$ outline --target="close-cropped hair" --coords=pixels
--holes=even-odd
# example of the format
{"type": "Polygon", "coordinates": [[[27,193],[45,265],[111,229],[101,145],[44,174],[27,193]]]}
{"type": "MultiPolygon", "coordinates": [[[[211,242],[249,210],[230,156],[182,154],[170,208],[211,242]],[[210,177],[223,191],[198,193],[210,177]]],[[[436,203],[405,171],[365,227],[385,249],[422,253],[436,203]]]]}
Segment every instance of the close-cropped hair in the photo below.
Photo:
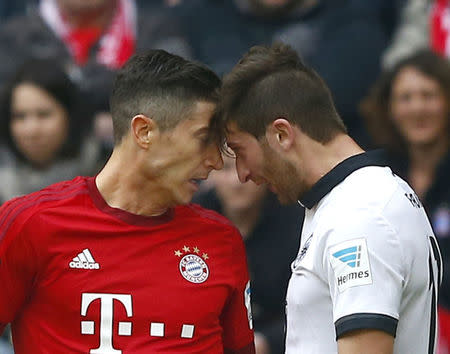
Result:
{"type": "Polygon", "coordinates": [[[313,139],[325,144],[339,133],[346,133],[346,129],[335,108],[330,91],[324,82],[316,72],[304,64],[294,49],[284,43],[276,43],[270,47],[266,46],[255,46],[250,49],[228,75],[224,77],[221,93],[222,97],[220,108],[220,122],[214,122],[217,130],[224,131],[230,122],[236,123],[239,128],[253,135],[258,139],[264,135],[268,125],[278,118],[284,118],[292,124],[296,125],[305,133],[313,139]]]}
{"type": "Polygon", "coordinates": [[[119,143],[129,130],[131,120],[135,115],[142,114],[153,119],[161,130],[172,129],[181,121],[189,117],[196,102],[202,101],[218,103],[218,90],[222,81],[214,72],[202,64],[190,61],[162,50],[152,50],[145,53],[133,56],[118,73],[115,79],[110,100],[110,106],[113,122],[115,144],[119,143]]]}
{"type": "MultiPolygon", "coordinates": [[[[421,50],[406,58],[400,61],[390,70],[383,73],[371,89],[367,97],[363,99],[360,105],[360,111],[365,120],[366,127],[375,145],[386,149],[396,153],[404,153],[406,148],[406,143],[394,124],[390,112],[392,89],[393,84],[401,71],[405,68],[413,68],[437,83],[442,91],[445,97],[448,106],[450,103],[450,64],[447,60],[428,50],[421,50]]],[[[450,136],[450,123],[449,126],[449,138],[450,136]]]]}
{"type": "Polygon", "coordinates": [[[11,106],[14,89],[21,84],[30,84],[44,91],[52,97],[65,109],[69,121],[68,136],[66,140],[57,155],[57,158],[72,158],[77,157],[80,152],[84,134],[88,129],[92,112],[89,106],[82,97],[78,88],[71,80],[57,60],[32,58],[22,64],[12,76],[3,89],[0,99],[0,138],[16,157],[20,160],[27,161],[27,159],[18,149],[11,135],[11,125],[12,115],[11,106]]]}

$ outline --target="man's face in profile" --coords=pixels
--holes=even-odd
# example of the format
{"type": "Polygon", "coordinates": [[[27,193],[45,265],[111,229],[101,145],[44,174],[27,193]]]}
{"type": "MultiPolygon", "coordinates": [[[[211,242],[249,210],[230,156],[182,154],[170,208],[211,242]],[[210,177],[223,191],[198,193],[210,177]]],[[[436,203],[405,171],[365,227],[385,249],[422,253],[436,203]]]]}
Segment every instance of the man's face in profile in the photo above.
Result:
{"type": "Polygon", "coordinates": [[[279,201],[283,204],[290,204],[296,202],[298,198],[306,190],[302,175],[298,175],[294,166],[275,151],[269,146],[266,139],[258,139],[251,134],[240,129],[236,123],[230,123],[228,127],[227,138],[227,144],[235,156],[235,163],[238,176],[240,182],[244,183],[251,181],[258,185],[266,185],[274,193],[278,196],[279,201]]]}

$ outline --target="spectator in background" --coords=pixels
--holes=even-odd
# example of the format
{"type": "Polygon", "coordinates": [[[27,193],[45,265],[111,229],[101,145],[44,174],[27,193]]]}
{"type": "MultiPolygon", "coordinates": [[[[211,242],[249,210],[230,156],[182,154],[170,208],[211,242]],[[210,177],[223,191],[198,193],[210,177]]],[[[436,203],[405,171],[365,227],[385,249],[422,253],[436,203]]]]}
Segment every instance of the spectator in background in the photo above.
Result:
{"type": "MultiPolygon", "coordinates": [[[[397,63],[394,68],[383,75],[373,88],[370,94],[362,103],[362,112],[367,121],[368,129],[376,144],[387,149],[389,159],[395,172],[407,180],[419,196],[427,212],[440,245],[444,263],[444,276],[440,294],[440,302],[443,309],[450,310],[450,168],[450,64],[444,59],[428,51],[421,51],[397,63]]],[[[443,333],[450,340],[450,317],[446,325],[448,333],[443,333]]]]}
{"type": "Polygon", "coordinates": [[[328,84],[335,98],[338,110],[343,118],[351,134],[362,144],[366,143],[367,137],[357,110],[357,105],[379,74],[380,56],[387,45],[398,12],[404,0],[345,1],[325,0],[190,0],[182,3],[176,10],[181,18],[193,49],[195,58],[209,65],[220,74],[227,72],[235,65],[243,53],[255,44],[270,44],[275,41],[280,40],[289,44],[301,54],[303,60],[318,71],[328,84]]]}
{"type": "Polygon", "coordinates": [[[407,0],[399,16],[399,23],[393,34],[391,42],[383,54],[382,59],[382,65],[386,71],[393,67],[398,61],[411,55],[420,50],[429,48],[429,19],[432,0],[407,0]]]}
{"type": "Polygon", "coordinates": [[[88,132],[86,103],[81,101],[76,87],[56,62],[47,60],[30,60],[23,65],[8,84],[0,104],[0,132],[2,141],[6,147],[9,158],[4,159],[0,171],[0,178],[2,185],[0,191],[0,201],[3,202],[13,197],[33,192],[50,184],[80,175],[91,174],[98,170],[101,158],[98,144],[89,137],[88,132]]]}
{"type": "Polygon", "coordinates": [[[208,182],[214,187],[196,195],[193,201],[209,209],[215,210],[231,220],[241,233],[244,239],[249,266],[252,292],[252,307],[255,335],[256,354],[278,354],[284,352],[285,301],[287,285],[291,273],[290,266],[295,257],[299,246],[303,209],[297,204],[281,207],[274,194],[268,192],[265,186],[257,186],[253,183],[241,184],[238,179],[233,159],[229,157],[224,157],[224,166],[222,170],[212,172],[208,182]]]}
{"type": "Polygon", "coordinates": [[[443,57],[450,58],[450,0],[408,0],[401,13],[401,18],[393,36],[392,42],[383,55],[382,65],[386,70],[392,68],[396,63],[420,50],[429,49],[443,57]]]}
{"type": "Polygon", "coordinates": [[[5,81],[9,73],[29,57],[58,58],[88,98],[92,100],[99,112],[107,110],[108,98],[114,71],[123,65],[133,53],[152,48],[161,48],[188,57],[190,56],[189,48],[177,28],[177,23],[158,7],[153,11],[137,11],[135,0],[41,0],[38,9],[25,16],[14,17],[0,27],[0,87],[5,81]]]}

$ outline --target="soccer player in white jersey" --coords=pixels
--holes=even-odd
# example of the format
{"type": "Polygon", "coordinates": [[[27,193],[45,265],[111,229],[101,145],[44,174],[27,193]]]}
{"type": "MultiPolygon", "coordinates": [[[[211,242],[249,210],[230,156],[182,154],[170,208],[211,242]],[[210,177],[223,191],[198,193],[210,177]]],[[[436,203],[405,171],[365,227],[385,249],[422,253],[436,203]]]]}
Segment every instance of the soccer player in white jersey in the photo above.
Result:
{"type": "Polygon", "coordinates": [[[383,354],[434,353],[437,329],[436,302],[441,275],[441,263],[439,250],[429,222],[421,204],[413,190],[378,159],[377,152],[364,152],[347,133],[344,125],[336,110],[327,86],[315,72],[303,64],[294,50],[283,44],[276,44],[271,47],[253,47],[224,79],[222,90],[222,113],[212,122],[218,135],[226,139],[227,146],[235,153],[237,170],[241,182],[253,181],[257,184],[265,183],[286,203],[298,201],[307,208],[298,255],[292,264],[292,272],[287,295],[287,330],[286,353],[328,354],[371,353],[383,354]]]}

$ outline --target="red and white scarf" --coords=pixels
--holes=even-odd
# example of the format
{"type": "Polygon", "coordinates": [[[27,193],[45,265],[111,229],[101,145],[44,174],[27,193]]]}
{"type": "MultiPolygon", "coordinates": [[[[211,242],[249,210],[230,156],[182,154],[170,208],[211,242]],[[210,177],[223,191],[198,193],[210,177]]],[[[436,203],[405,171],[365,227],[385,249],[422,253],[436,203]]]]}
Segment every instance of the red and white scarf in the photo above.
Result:
{"type": "Polygon", "coordinates": [[[99,28],[74,28],[67,22],[62,13],[55,0],[41,0],[40,7],[40,13],[43,19],[47,24],[64,43],[68,48],[74,60],[78,65],[82,66],[88,61],[91,48],[97,43],[99,43],[99,49],[96,55],[97,62],[106,66],[112,69],[116,69],[121,67],[135,51],[136,43],[136,5],[134,0],[117,0],[117,5],[115,13],[108,28],[104,32],[99,28]]]}
{"type": "Polygon", "coordinates": [[[450,57],[450,0],[436,0],[433,6],[431,11],[430,24],[430,44],[433,51],[443,56],[450,57]]]}

